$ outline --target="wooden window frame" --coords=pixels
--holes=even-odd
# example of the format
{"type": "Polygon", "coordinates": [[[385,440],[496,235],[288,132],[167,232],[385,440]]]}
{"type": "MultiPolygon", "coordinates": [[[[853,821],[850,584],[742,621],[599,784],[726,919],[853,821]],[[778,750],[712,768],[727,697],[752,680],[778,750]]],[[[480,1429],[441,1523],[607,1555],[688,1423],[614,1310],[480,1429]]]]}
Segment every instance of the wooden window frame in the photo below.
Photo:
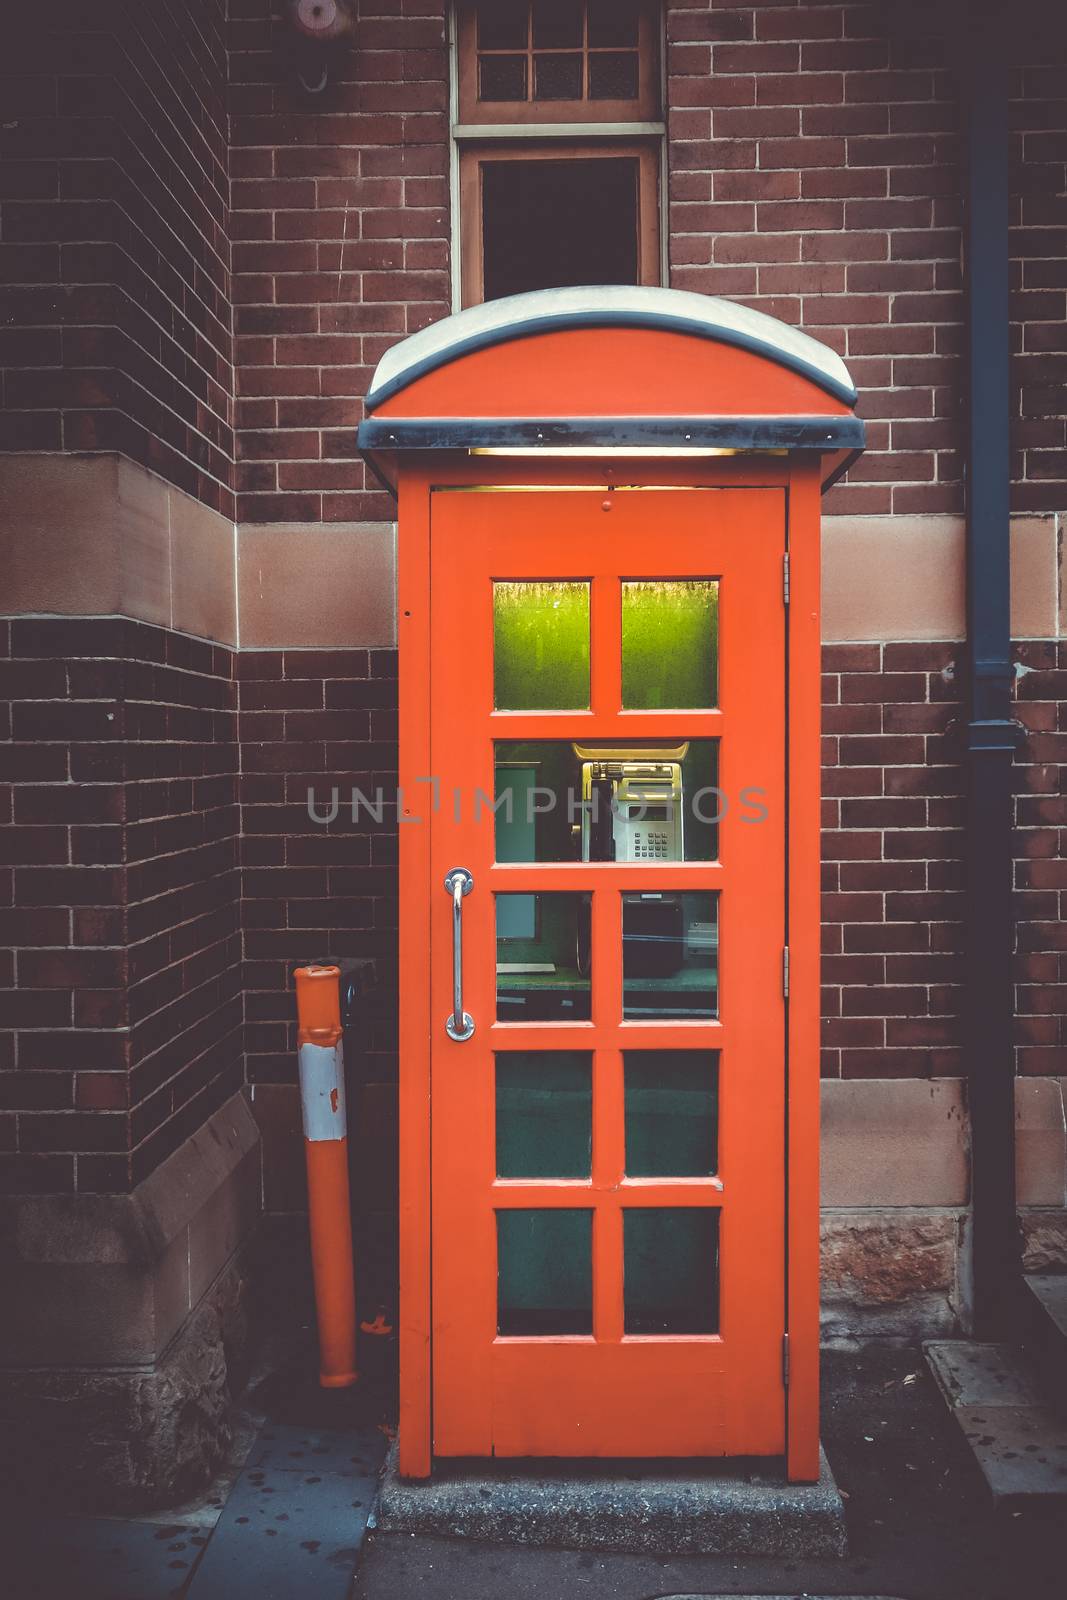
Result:
{"type": "Polygon", "coordinates": [[[459,214],[461,246],[461,294],[464,307],[480,303],[484,300],[484,251],[481,168],[485,161],[514,161],[637,158],[638,164],[637,231],[638,284],[656,286],[661,282],[659,194],[661,151],[659,141],[541,141],[527,137],[509,144],[482,144],[459,151],[459,214]]]}
{"type": "MultiPolygon", "coordinates": [[[[641,0],[638,22],[638,96],[632,100],[576,100],[508,102],[479,101],[478,96],[478,71],[476,25],[477,0],[458,0],[455,10],[458,82],[458,122],[466,127],[490,124],[540,125],[556,123],[611,123],[658,120],[661,114],[660,45],[660,6],[657,0],[641,0]]],[[[531,81],[533,49],[528,48],[528,86],[531,81]]]]}

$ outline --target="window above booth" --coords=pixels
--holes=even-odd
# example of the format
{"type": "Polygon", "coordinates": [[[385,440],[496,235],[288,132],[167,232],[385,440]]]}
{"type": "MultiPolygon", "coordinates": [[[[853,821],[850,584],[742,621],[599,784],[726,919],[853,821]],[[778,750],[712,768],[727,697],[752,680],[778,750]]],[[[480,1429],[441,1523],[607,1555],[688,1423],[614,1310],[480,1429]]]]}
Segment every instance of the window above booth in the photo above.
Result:
{"type": "Polygon", "coordinates": [[[485,0],[458,6],[459,123],[631,122],[652,120],[659,115],[658,5],[644,0],[485,0]]]}
{"type": "Polygon", "coordinates": [[[458,150],[458,242],[454,298],[465,306],[517,293],[590,284],[657,286],[663,273],[660,212],[663,165],[660,77],[661,6],[654,0],[470,0],[455,7],[454,139],[458,150]]]}

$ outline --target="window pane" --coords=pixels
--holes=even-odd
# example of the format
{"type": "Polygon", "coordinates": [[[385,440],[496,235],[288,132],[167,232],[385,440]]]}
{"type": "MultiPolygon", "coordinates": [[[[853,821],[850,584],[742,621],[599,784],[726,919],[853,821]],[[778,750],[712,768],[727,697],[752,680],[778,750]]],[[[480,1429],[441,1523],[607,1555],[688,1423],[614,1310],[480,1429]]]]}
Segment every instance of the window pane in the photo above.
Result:
{"type": "Polygon", "coordinates": [[[638,0],[588,0],[588,43],[591,48],[610,46],[636,46],[638,42],[638,0]]]}
{"type": "Polygon", "coordinates": [[[498,741],[495,745],[495,802],[496,860],[502,862],[626,861],[663,860],[711,861],[717,858],[718,819],[724,803],[718,785],[718,743],[717,739],[647,741],[631,746],[587,745],[566,741],[498,741]]]}
{"type": "Polygon", "coordinates": [[[479,57],[479,99],[483,101],[522,102],[527,99],[527,61],[525,55],[489,55],[479,57]]]}
{"type": "Polygon", "coordinates": [[[718,1014],[718,956],[717,893],[698,891],[679,893],[627,893],[623,895],[623,1018],[642,1020],[677,1019],[714,1019],[718,1014]]]}
{"type": "Polygon", "coordinates": [[[584,1334],[592,1333],[592,1211],[576,1209],[514,1210],[497,1211],[498,1261],[498,1332],[504,1336],[584,1334]]]}
{"type": "Polygon", "coordinates": [[[568,54],[539,54],[534,57],[535,100],[543,101],[562,100],[576,100],[582,98],[582,77],[583,59],[580,53],[568,54]]]}
{"type": "Polygon", "coordinates": [[[624,1210],[624,1329],[626,1334],[715,1334],[719,1326],[719,1210],[710,1208],[629,1208],[624,1210]]]}
{"type": "Polygon", "coordinates": [[[636,99],[638,95],[638,58],[637,53],[605,52],[591,54],[589,58],[589,99],[594,100],[627,100],[636,99]]]}
{"type": "Polygon", "coordinates": [[[638,280],[638,160],[628,157],[597,159],[482,161],[482,177],[484,294],[486,300],[534,289],[590,284],[636,284],[638,280]]]}
{"type": "Polygon", "coordinates": [[[718,625],[718,581],[711,579],[669,580],[624,580],[622,586],[622,696],[625,709],[693,708],[708,709],[717,705],[718,625]]]}
{"type": "Polygon", "coordinates": [[[494,707],[499,710],[527,710],[588,709],[589,701],[590,598],[588,581],[502,581],[493,584],[494,626],[494,707]]]}
{"type": "Polygon", "coordinates": [[[592,1055],[587,1052],[522,1052],[497,1053],[495,1060],[496,1098],[496,1171],[500,1178],[590,1178],[591,1172],[592,1124],[592,1055]]]}
{"type": "Polygon", "coordinates": [[[532,894],[497,894],[496,899],[497,966],[497,1016],[500,1021],[560,1020],[581,1022],[590,1019],[590,929],[591,907],[589,894],[560,892],[532,894]]]}
{"type": "Polygon", "coordinates": [[[528,38],[528,0],[492,0],[478,6],[478,47],[487,50],[510,49],[525,50],[528,38]]]}
{"type": "Polygon", "coordinates": [[[682,1177],[714,1175],[718,1165],[718,1051],[625,1051],[624,1056],[626,1174],[631,1177],[682,1177]]]}
{"type": "Polygon", "coordinates": [[[533,48],[564,49],[581,47],[583,27],[582,5],[576,0],[533,0],[533,48]]]}

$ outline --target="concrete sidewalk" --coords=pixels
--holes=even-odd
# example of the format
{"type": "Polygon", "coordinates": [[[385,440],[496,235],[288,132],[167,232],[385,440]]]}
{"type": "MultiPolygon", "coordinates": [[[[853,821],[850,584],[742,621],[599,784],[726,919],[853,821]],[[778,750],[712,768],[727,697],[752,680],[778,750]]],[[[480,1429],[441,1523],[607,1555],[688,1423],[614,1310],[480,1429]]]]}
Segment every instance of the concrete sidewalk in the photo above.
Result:
{"type": "Polygon", "coordinates": [[[649,1600],[653,1597],[800,1596],[892,1600],[1061,1600],[1067,1566],[1067,1530],[1032,1516],[995,1518],[918,1350],[880,1350],[827,1356],[823,1439],[846,1500],[851,1552],[840,1558],[633,1555],[514,1546],[373,1531],[373,1504],[388,1439],[368,1395],[322,1396],[304,1354],[300,1371],[284,1367],[258,1386],[239,1422],[234,1459],[209,1491],[188,1507],[140,1518],[60,1517],[39,1506],[9,1506],[0,1538],[0,1593],[8,1600],[163,1600],[183,1596],[190,1600],[649,1600]]]}

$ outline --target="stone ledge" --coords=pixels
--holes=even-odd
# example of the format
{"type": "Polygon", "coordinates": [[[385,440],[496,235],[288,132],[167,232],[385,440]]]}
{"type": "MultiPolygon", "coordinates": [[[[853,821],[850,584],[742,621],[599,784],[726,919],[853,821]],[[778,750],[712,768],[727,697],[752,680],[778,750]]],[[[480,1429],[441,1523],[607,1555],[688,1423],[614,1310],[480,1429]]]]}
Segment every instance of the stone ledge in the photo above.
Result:
{"type": "Polygon", "coordinates": [[[822,1203],[824,1207],[963,1207],[969,1197],[969,1131],[965,1083],[959,1078],[926,1080],[902,1079],[824,1079],[821,1086],[821,1147],[822,1203]]]}
{"type": "Polygon", "coordinates": [[[1056,1077],[1024,1077],[1015,1080],[1017,1200],[1020,1206],[1062,1210],[1067,1203],[1067,1118],[1065,1114],[1064,1091],[1067,1079],[1056,1077]]]}
{"type": "Polygon", "coordinates": [[[1041,1273],[1067,1270],[1067,1209],[1055,1208],[1022,1207],[1019,1214],[1024,1246],[1023,1263],[1027,1273],[1041,1273]]]}
{"type": "Polygon", "coordinates": [[[136,1367],[28,1368],[0,1370],[0,1419],[6,1448],[0,1467],[0,1489],[8,1512],[17,1514],[20,1505],[34,1511],[44,1499],[50,1507],[130,1513],[178,1503],[207,1483],[231,1444],[230,1407],[244,1370],[247,1335],[247,1269],[241,1251],[230,1260],[156,1364],[136,1367]]]}
{"type": "Polygon", "coordinates": [[[395,1444],[387,1461],[376,1521],[382,1532],[459,1537],[505,1543],[632,1552],[739,1554],[781,1557],[845,1555],[847,1547],[843,1502],[825,1454],[821,1454],[821,1474],[817,1484],[787,1484],[764,1467],[699,1462],[670,1474],[648,1469],[653,1463],[630,1462],[625,1473],[618,1464],[577,1463],[553,1470],[539,1462],[537,1477],[529,1474],[529,1464],[437,1464],[433,1480],[415,1482],[398,1477],[395,1444]]]}
{"type": "Polygon", "coordinates": [[[821,1297],[822,1337],[828,1343],[875,1337],[911,1338],[955,1336],[969,1317],[969,1214],[959,1209],[902,1208],[823,1210],[821,1225],[822,1292],[821,1297]]]}
{"type": "Polygon", "coordinates": [[[0,1198],[0,1266],[7,1288],[7,1310],[0,1324],[0,1365],[13,1368],[153,1366],[255,1225],[260,1210],[259,1131],[242,1092],[235,1095],[130,1195],[7,1196],[0,1198]]]}
{"type": "Polygon", "coordinates": [[[19,452],[0,454],[0,552],[7,581],[5,603],[11,614],[120,615],[233,646],[237,639],[235,524],[123,453],[19,452]]]}

